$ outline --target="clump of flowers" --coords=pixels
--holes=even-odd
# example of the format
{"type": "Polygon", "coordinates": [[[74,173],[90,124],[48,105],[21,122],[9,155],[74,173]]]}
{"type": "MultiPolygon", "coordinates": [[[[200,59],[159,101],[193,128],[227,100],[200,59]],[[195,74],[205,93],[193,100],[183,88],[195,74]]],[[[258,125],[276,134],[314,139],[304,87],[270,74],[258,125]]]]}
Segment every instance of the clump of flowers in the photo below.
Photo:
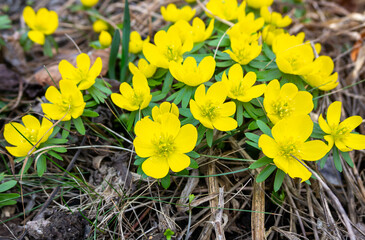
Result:
{"type": "Polygon", "coordinates": [[[24,125],[16,122],[11,122],[6,124],[4,130],[4,137],[6,141],[10,144],[15,146],[6,146],[7,151],[11,154],[16,157],[23,157],[28,155],[35,151],[42,143],[46,142],[53,131],[53,123],[46,118],[42,118],[42,123],[40,123],[38,119],[31,115],[27,115],[21,118],[24,125]]]}

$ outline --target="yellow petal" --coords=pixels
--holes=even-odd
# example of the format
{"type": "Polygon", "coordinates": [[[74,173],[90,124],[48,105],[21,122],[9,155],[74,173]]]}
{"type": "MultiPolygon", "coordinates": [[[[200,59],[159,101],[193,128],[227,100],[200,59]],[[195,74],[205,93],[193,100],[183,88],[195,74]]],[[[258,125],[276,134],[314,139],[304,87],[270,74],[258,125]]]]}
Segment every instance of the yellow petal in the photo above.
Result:
{"type": "Polygon", "coordinates": [[[335,142],[336,147],[341,151],[343,152],[347,152],[353,150],[353,149],[349,147],[340,139],[336,139],[335,142]]]}
{"type": "Polygon", "coordinates": [[[205,91],[205,87],[204,84],[202,84],[196,89],[195,93],[194,98],[197,103],[203,103],[201,102],[205,101],[206,95],[205,91]]]}
{"type": "MultiPolygon", "coordinates": [[[[142,137],[138,136],[134,139],[133,143],[137,155],[143,158],[152,156],[155,153],[156,147],[150,140],[151,139],[145,139],[142,137]]],[[[145,129],[145,131],[148,131],[148,129],[145,129]]]]}
{"type": "Polygon", "coordinates": [[[46,28],[44,30],[44,34],[49,35],[55,32],[58,27],[58,16],[56,12],[54,11],[49,11],[47,15],[46,24],[46,28]]]}
{"type": "Polygon", "coordinates": [[[343,143],[350,148],[357,150],[361,150],[365,149],[365,135],[359,134],[350,133],[347,137],[343,139],[343,143]]]}
{"type": "Polygon", "coordinates": [[[176,147],[176,152],[181,153],[185,153],[189,152],[193,150],[196,144],[197,140],[197,131],[195,127],[191,124],[187,124],[182,127],[181,128],[177,136],[176,137],[174,142],[176,147]]]}
{"type": "Polygon", "coordinates": [[[237,82],[241,82],[241,81],[243,77],[243,72],[242,68],[240,64],[234,64],[229,70],[228,75],[229,81],[237,82]]]}
{"type": "Polygon", "coordinates": [[[358,116],[352,116],[346,119],[338,125],[340,129],[345,128],[349,131],[351,131],[357,127],[362,123],[362,117],[358,116]]]}
{"type": "Polygon", "coordinates": [[[280,95],[283,97],[286,97],[290,99],[294,98],[297,94],[298,93],[298,89],[296,85],[292,83],[287,83],[283,85],[280,91],[280,95]]]}
{"type": "Polygon", "coordinates": [[[136,135],[144,140],[144,141],[151,142],[159,135],[160,135],[161,130],[160,129],[160,124],[157,123],[153,121],[147,116],[148,117],[145,117],[136,123],[134,130],[136,135]]]}
{"type": "Polygon", "coordinates": [[[167,159],[155,156],[152,156],[144,161],[142,165],[142,169],[145,174],[151,177],[158,179],[165,177],[168,174],[169,170],[169,165],[167,159]]]}
{"type": "Polygon", "coordinates": [[[85,102],[83,103],[82,104],[77,106],[77,107],[72,108],[71,112],[70,113],[72,117],[73,118],[75,119],[81,116],[83,113],[86,103],[85,102]]]}
{"type": "Polygon", "coordinates": [[[82,53],[78,55],[76,59],[77,65],[78,68],[83,72],[87,73],[89,71],[90,67],[90,59],[88,55],[84,53],[82,53]]]}
{"type": "Polygon", "coordinates": [[[294,102],[294,106],[296,114],[308,114],[312,111],[314,106],[312,101],[313,97],[309,92],[305,91],[299,91],[296,95],[293,100],[294,102]]]}
{"type": "Polygon", "coordinates": [[[325,135],[324,138],[328,143],[328,148],[331,149],[333,147],[334,143],[334,139],[332,135],[325,135]]]}
{"type": "Polygon", "coordinates": [[[310,161],[315,161],[320,159],[324,157],[328,151],[327,145],[323,142],[319,140],[315,140],[313,141],[309,141],[304,143],[300,149],[301,157],[302,159],[310,161]]]}
{"type": "Polygon", "coordinates": [[[45,42],[45,35],[41,32],[36,30],[32,30],[28,32],[28,37],[34,42],[38,44],[43,45],[45,42]]]}
{"type": "Polygon", "coordinates": [[[160,51],[156,46],[150,43],[144,43],[143,46],[143,54],[150,63],[158,67],[164,68],[167,69],[169,68],[169,62],[167,59],[160,51]]]}
{"type": "Polygon", "coordinates": [[[303,166],[300,162],[293,158],[276,157],[274,160],[275,165],[286,173],[292,178],[301,178],[302,182],[308,180],[312,174],[311,173],[308,169],[303,166]]]}
{"type": "Polygon", "coordinates": [[[207,98],[210,99],[216,103],[223,103],[226,99],[228,94],[226,89],[223,83],[221,82],[217,82],[215,83],[209,87],[209,88],[206,95],[207,98]]]}
{"type": "Polygon", "coordinates": [[[93,79],[97,78],[100,74],[102,70],[102,61],[100,57],[98,57],[95,61],[91,68],[90,69],[88,75],[88,77],[93,79]]]}
{"type": "Polygon", "coordinates": [[[274,139],[265,134],[262,134],[259,139],[258,144],[258,145],[262,150],[265,155],[270,158],[275,158],[278,154],[280,150],[278,145],[274,139]]]}
{"type": "Polygon", "coordinates": [[[80,74],[79,76],[79,71],[70,63],[66,60],[61,60],[58,67],[60,73],[62,77],[62,79],[73,81],[77,84],[78,83],[81,81],[80,74]]]}
{"type": "Polygon", "coordinates": [[[327,123],[324,119],[322,115],[323,114],[321,114],[318,119],[318,123],[320,127],[325,133],[330,134],[331,132],[331,130],[327,123]]]}
{"type": "Polygon", "coordinates": [[[34,27],[36,16],[35,12],[30,6],[26,6],[23,11],[23,17],[26,24],[32,29],[34,29],[34,27]]]}
{"type": "Polygon", "coordinates": [[[33,116],[31,115],[27,115],[23,117],[22,116],[22,121],[25,127],[29,129],[39,130],[41,126],[39,120],[33,116]]]}
{"type": "Polygon", "coordinates": [[[259,84],[261,85],[256,85],[248,89],[246,93],[246,96],[244,96],[246,99],[239,97],[238,100],[244,102],[248,102],[254,98],[258,98],[259,97],[264,93],[266,89],[266,85],[264,84],[259,84]]]}
{"type": "Polygon", "coordinates": [[[179,133],[181,124],[179,120],[175,115],[171,113],[168,113],[161,116],[161,125],[163,126],[162,131],[167,134],[174,137],[175,138],[178,134],[179,133]]]}
{"type": "Polygon", "coordinates": [[[202,61],[199,64],[198,68],[198,72],[201,73],[201,82],[205,82],[209,81],[212,77],[214,73],[216,65],[216,63],[213,57],[211,56],[207,56],[209,57],[204,57],[202,61]]]}
{"type": "Polygon", "coordinates": [[[134,90],[132,88],[128,83],[124,82],[122,83],[121,84],[119,88],[120,92],[124,97],[128,98],[132,98],[134,94],[134,90]]]}
{"type": "Polygon", "coordinates": [[[272,129],[272,134],[275,140],[278,141],[285,141],[289,138],[295,139],[300,142],[303,142],[307,140],[311,134],[313,130],[313,123],[311,119],[308,115],[298,115],[296,116],[292,116],[286,119],[281,120],[277,123],[276,123],[272,129]]]}
{"type": "Polygon", "coordinates": [[[71,117],[70,113],[65,112],[65,111],[56,105],[54,104],[46,103],[42,103],[44,104],[41,104],[42,109],[45,114],[46,115],[50,118],[54,120],[58,120],[62,118],[63,118],[62,121],[67,121],[71,119],[71,117]]]}
{"type": "Polygon", "coordinates": [[[12,145],[16,145],[15,146],[19,145],[25,140],[23,136],[20,133],[24,134],[25,130],[25,128],[22,124],[14,122],[12,122],[5,125],[4,132],[3,134],[6,141],[12,145]]]}
{"type": "Polygon", "coordinates": [[[61,103],[62,101],[62,96],[61,94],[56,87],[52,86],[50,86],[47,90],[45,94],[46,99],[52,103],[61,103]]]}
{"type": "Polygon", "coordinates": [[[126,98],[126,97],[116,93],[112,93],[111,96],[111,98],[114,104],[123,109],[125,109],[129,111],[134,111],[139,109],[139,106],[135,105],[132,105],[129,98],[126,98]]]}
{"type": "Polygon", "coordinates": [[[41,139],[40,143],[47,141],[47,140],[52,133],[53,131],[53,127],[52,129],[53,124],[52,122],[47,119],[48,118],[43,117],[42,120],[42,122],[40,130],[39,130],[37,138],[38,140],[41,139]]]}
{"type": "Polygon", "coordinates": [[[12,155],[16,157],[22,157],[27,156],[28,153],[32,147],[29,143],[25,143],[21,145],[16,147],[6,147],[7,151],[12,155]]]}
{"type": "Polygon", "coordinates": [[[217,129],[221,131],[230,131],[236,128],[237,128],[237,121],[234,119],[230,117],[220,117],[222,118],[215,119],[213,123],[213,126],[217,129]]]}
{"type": "Polygon", "coordinates": [[[142,73],[138,72],[134,75],[132,81],[135,92],[141,92],[150,93],[150,87],[149,89],[148,83],[146,78],[142,73]]]}
{"type": "Polygon", "coordinates": [[[220,109],[219,110],[220,115],[224,117],[228,117],[233,115],[234,114],[236,110],[236,106],[235,102],[231,101],[233,102],[230,102],[222,104],[220,109]]]}
{"type": "Polygon", "coordinates": [[[340,121],[341,112],[341,108],[342,104],[340,101],[335,101],[328,107],[327,114],[327,119],[328,125],[332,128],[338,125],[340,121]]]}
{"type": "Polygon", "coordinates": [[[168,164],[172,171],[177,172],[179,172],[183,170],[189,166],[190,164],[190,159],[187,155],[180,153],[172,153],[168,158],[168,164]]]}

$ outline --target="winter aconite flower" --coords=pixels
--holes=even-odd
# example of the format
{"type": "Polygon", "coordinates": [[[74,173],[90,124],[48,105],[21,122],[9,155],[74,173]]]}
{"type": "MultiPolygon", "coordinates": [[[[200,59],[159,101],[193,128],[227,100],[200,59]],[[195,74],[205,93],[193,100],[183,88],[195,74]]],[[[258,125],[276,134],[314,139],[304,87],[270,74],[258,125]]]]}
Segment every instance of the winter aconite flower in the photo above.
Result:
{"type": "Polygon", "coordinates": [[[148,83],[146,77],[140,72],[136,72],[132,79],[133,89],[128,83],[124,82],[120,85],[120,90],[121,94],[115,93],[111,93],[111,98],[114,104],[121,108],[129,111],[133,111],[146,108],[149,104],[152,97],[148,83]]]}
{"type": "Polygon", "coordinates": [[[137,54],[141,52],[143,48],[143,44],[146,43],[148,43],[150,39],[149,36],[144,40],[143,41],[140,35],[137,31],[132,31],[130,34],[129,51],[130,53],[137,54]]]}
{"type": "Polygon", "coordinates": [[[98,2],[100,0],[80,0],[83,6],[84,5],[86,7],[91,7],[95,6],[98,2]]]}
{"type": "Polygon", "coordinates": [[[58,26],[58,14],[54,11],[50,11],[45,8],[42,8],[37,11],[37,13],[29,6],[25,6],[23,13],[23,17],[25,22],[31,30],[28,32],[28,36],[32,41],[41,45],[45,44],[45,35],[49,35],[55,32],[58,26]]]}
{"type": "Polygon", "coordinates": [[[324,138],[328,143],[330,149],[334,144],[341,152],[347,152],[353,150],[360,150],[365,149],[365,135],[352,133],[351,132],[357,127],[361,124],[363,119],[359,116],[351,116],[340,123],[341,112],[341,108],[342,102],[336,101],[331,104],[328,108],[327,113],[327,121],[325,121],[321,114],[318,120],[319,125],[324,132],[329,135],[325,135],[324,138]]]}
{"type": "Polygon", "coordinates": [[[112,38],[109,32],[105,31],[102,31],[99,36],[99,40],[100,44],[103,48],[106,48],[110,46],[112,41],[112,38]]]}
{"type": "Polygon", "coordinates": [[[262,38],[265,43],[270,46],[272,45],[274,38],[282,34],[284,34],[284,29],[280,28],[276,28],[276,27],[271,25],[266,25],[262,31],[262,38]]]}
{"type": "Polygon", "coordinates": [[[231,38],[231,50],[227,50],[223,52],[228,53],[232,60],[233,60],[241,65],[245,65],[247,64],[257,57],[258,57],[261,52],[262,48],[262,45],[259,45],[258,41],[251,41],[251,37],[248,35],[243,35],[239,38],[231,38]]]}
{"type": "Polygon", "coordinates": [[[161,123],[161,118],[167,114],[173,114],[177,117],[179,117],[179,110],[175,103],[164,102],[159,105],[161,106],[155,106],[152,110],[152,117],[155,122],[157,122],[161,123]]]}
{"type": "Polygon", "coordinates": [[[196,86],[208,81],[212,78],[215,70],[216,62],[212,56],[207,56],[200,62],[198,66],[196,61],[194,57],[190,57],[186,58],[182,64],[175,62],[170,62],[170,66],[169,69],[173,77],[177,80],[186,84],[190,86],[196,86]]]}
{"type": "Polygon", "coordinates": [[[147,158],[142,164],[142,169],[145,174],[154,178],[159,179],[165,177],[168,173],[170,168],[174,172],[179,172],[186,168],[190,165],[190,158],[185,154],[193,150],[196,144],[197,138],[197,130],[192,124],[188,124],[181,127],[181,124],[177,116],[171,113],[163,114],[157,123],[157,121],[153,121],[148,117],[143,118],[142,120],[138,121],[135,127],[135,131],[136,137],[134,141],[135,150],[138,156],[143,158],[147,158]]]}
{"type": "Polygon", "coordinates": [[[100,19],[96,20],[93,24],[93,28],[94,32],[99,33],[103,31],[107,31],[108,29],[108,24],[104,21],[100,19]]]}
{"type": "Polygon", "coordinates": [[[136,67],[131,61],[129,64],[129,68],[130,72],[134,75],[139,71],[144,74],[146,78],[149,78],[153,76],[156,71],[157,67],[152,64],[149,64],[145,59],[141,58],[138,62],[138,67],[136,67]]]}
{"type": "Polygon", "coordinates": [[[263,7],[267,7],[271,6],[274,0],[247,0],[247,5],[253,8],[258,9],[262,8],[263,7]]]}
{"type": "Polygon", "coordinates": [[[204,22],[198,17],[194,17],[193,21],[191,26],[187,21],[181,20],[175,23],[173,26],[178,28],[181,33],[182,37],[186,38],[187,36],[191,36],[192,39],[194,43],[204,42],[206,40],[210,37],[213,31],[214,27],[214,19],[211,20],[208,26],[209,27],[206,27],[204,22]]]}
{"type": "MultiPolygon", "coordinates": [[[[206,8],[214,15],[226,20],[234,20],[245,13],[245,3],[242,3],[239,7],[237,1],[238,0],[208,0],[210,1],[206,4],[206,8]]],[[[211,17],[209,13],[206,14],[211,17]]]]}
{"type": "Polygon", "coordinates": [[[291,116],[302,115],[309,114],[312,110],[314,106],[312,100],[312,96],[309,92],[305,91],[298,91],[297,86],[292,83],[286,83],[280,88],[279,81],[275,79],[270,82],[267,86],[264,96],[263,104],[268,117],[271,121],[275,124],[282,119],[285,119],[291,116]]]}
{"type": "Polygon", "coordinates": [[[196,13],[196,9],[192,9],[191,7],[187,5],[180,9],[177,8],[175,4],[171,3],[165,8],[163,5],[161,8],[161,13],[165,21],[174,22],[176,22],[180,20],[190,21],[195,14],[196,13]]]}
{"type": "Polygon", "coordinates": [[[334,64],[332,59],[328,56],[319,56],[319,57],[315,59],[312,66],[312,70],[310,74],[302,76],[304,81],[306,82],[313,87],[317,87],[321,90],[326,91],[332,90],[332,89],[336,88],[339,83],[338,80],[338,72],[332,73],[334,69],[334,64]]]}
{"type": "Polygon", "coordinates": [[[15,146],[5,146],[9,153],[16,157],[25,157],[34,146],[33,153],[39,145],[47,140],[51,134],[53,130],[52,125],[54,123],[43,117],[41,125],[38,119],[31,115],[27,115],[21,118],[24,125],[19,123],[13,122],[6,124],[4,130],[4,137],[6,141],[10,144],[15,146]]]}
{"type": "Polygon", "coordinates": [[[161,30],[155,34],[154,39],[155,44],[147,43],[143,44],[143,53],[147,60],[152,64],[158,67],[168,69],[170,61],[174,61],[179,63],[183,60],[182,55],[186,52],[190,51],[193,47],[193,43],[191,38],[188,38],[183,42],[175,28],[175,30],[171,28],[166,32],[161,30]]]}
{"type": "Polygon", "coordinates": [[[94,84],[97,77],[101,73],[102,67],[102,61],[100,57],[97,58],[94,63],[90,69],[90,58],[86,53],[81,53],[76,57],[77,69],[70,63],[66,60],[62,60],[59,64],[59,71],[61,75],[63,80],[69,80],[77,84],[79,89],[82,90],[88,89],[94,84]]]}
{"type": "Polygon", "coordinates": [[[46,99],[51,103],[43,103],[41,104],[43,112],[45,113],[45,115],[54,120],[68,121],[72,118],[75,119],[81,116],[84,110],[86,103],[84,102],[83,95],[76,85],[75,81],[64,80],[59,81],[60,91],[54,86],[50,86],[47,90],[45,94],[46,99]]]}
{"type": "Polygon", "coordinates": [[[190,108],[191,112],[195,119],[199,121],[207,128],[213,129],[215,128],[221,131],[229,131],[235,129],[237,126],[237,121],[230,116],[234,115],[236,108],[236,104],[233,102],[224,103],[227,97],[227,91],[222,82],[215,82],[208,90],[206,94],[205,90],[205,86],[203,84],[198,87],[195,93],[194,100],[190,100],[190,108]]]}
{"type": "Polygon", "coordinates": [[[273,158],[274,164],[280,169],[286,173],[292,178],[300,178],[304,181],[308,180],[311,175],[310,171],[297,160],[315,161],[320,159],[328,152],[328,148],[325,143],[319,140],[307,141],[313,130],[313,123],[308,115],[298,115],[279,121],[272,129],[272,134],[273,138],[265,134],[261,135],[258,142],[259,146],[267,157],[273,158]]]}
{"type": "Polygon", "coordinates": [[[261,17],[263,17],[266,23],[280,28],[286,27],[290,25],[292,21],[290,17],[288,16],[282,17],[282,15],[280,13],[276,12],[270,12],[267,7],[263,7],[260,9],[260,13],[261,17]]]}
{"type": "Polygon", "coordinates": [[[256,81],[256,74],[253,72],[248,72],[243,78],[243,72],[242,67],[238,64],[234,64],[230,69],[228,73],[228,79],[225,72],[223,73],[222,80],[225,86],[228,91],[228,96],[232,99],[236,99],[242,102],[248,102],[255,98],[260,97],[264,92],[267,85],[263,84],[253,86],[256,81]]]}

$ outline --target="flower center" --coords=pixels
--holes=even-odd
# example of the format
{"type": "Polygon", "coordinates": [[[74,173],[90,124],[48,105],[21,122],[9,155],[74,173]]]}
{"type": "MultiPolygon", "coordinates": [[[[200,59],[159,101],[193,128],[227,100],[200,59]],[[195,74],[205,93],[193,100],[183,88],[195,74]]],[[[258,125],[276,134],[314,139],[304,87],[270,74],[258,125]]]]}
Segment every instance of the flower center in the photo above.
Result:
{"type": "Polygon", "coordinates": [[[174,141],[173,137],[169,135],[161,135],[158,140],[156,144],[157,148],[156,149],[156,155],[163,157],[167,157],[175,150],[174,141]]]}
{"type": "Polygon", "coordinates": [[[171,46],[167,46],[166,57],[167,57],[169,61],[178,61],[180,57],[179,54],[179,53],[176,49],[175,45],[169,45],[171,46]]]}
{"type": "Polygon", "coordinates": [[[333,128],[332,126],[332,131],[331,135],[333,136],[335,141],[338,140],[340,140],[346,137],[350,132],[350,131],[347,127],[343,127],[341,128],[338,126],[334,126],[333,128]]]}
{"type": "Polygon", "coordinates": [[[131,101],[133,105],[138,106],[140,107],[144,99],[144,97],[143,93],[141,93],[135,92],[133,96],[132,97],[131,101]]]}
{"type": "Polygon", "coordinates": [[[282,157],[288,158],[293,157],[293,156],[299,159],[301,159],[301,153],[299,149],[298,148],[298,143],[291,139],[285,142],[286,143],[279,144],[279,155],[284,156],[282,157]]]}
{"type": "Polygon", "coordinates": [[[201,114],[204,118],[208,118],[211,121],[213,121],[216,117],[218,113],[218,107],[213,105],[211,102],[207,102],[201,109],[201,114]]]}
{"type": "Polygon", "coordinates": [[[246,94],[246,90],[241,81],[238,85],[234,86],[231,88],[231,92],[235,97],[244,96],[246,94]]]}
{"type": "Polygon", "coordinates": [[[29,141],[30,142],[34,144],[38,141],[37,140],[38,130],[26,128],[25,132],[21,134],[23,134],[23,135],[26,139],[23,138],[22,141],[24,143],[29,141]]]}
{"type": "Polygon", "coordinates": [[[67,112],[72,111],[71,96],[67,97],[69,98],[62,98],[62,102],[58,104],[56,105],[58,105],[61,110],[62,108],[62,112],[66,113],[67,112]]]}
{"type": "Polygon", "coordinates": [[[279,116],[280,119],[284,118],[291,115],[291,114],[294,110],[293,106],[290,103],[289,99],[282,99],[273,103],[274,114],[279,116]]]}

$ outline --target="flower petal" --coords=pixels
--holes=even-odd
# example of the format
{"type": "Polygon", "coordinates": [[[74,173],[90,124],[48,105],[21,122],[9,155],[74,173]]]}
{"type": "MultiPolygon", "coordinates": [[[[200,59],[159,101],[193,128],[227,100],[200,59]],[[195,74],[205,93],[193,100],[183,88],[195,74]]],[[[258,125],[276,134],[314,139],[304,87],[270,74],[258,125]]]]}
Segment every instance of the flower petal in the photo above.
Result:
{"type": "Polygon", "coordinates": [[[322,115],[323,114],[321,114],[318,119],[318,123],[320,127],[325,133],[330,134],[331,132],[331,130],[327,123],[324,119],[322,115]]]}
{"type": "Polygon", "coordinates": [[[351,131],[357,127],[362,123],[362,117],[358,116],[352,116],[346,119],[342,122],[339,125],[339,129],[345,128],[349,131],[351,131]]]}
{"type": "Polygon", "coordinates": [[[43,45],[45,42],[45,35],[41,32],[36,30],[32,30],[28,32],[28,37],[34,42],[38,44],[43,45]]]}
{"type": "Polygon", "coordinates": [[[95,61],[91,68],[90,69],[88,74],[88,78],[92,78],[93,79],[97,78],[100,74],[102,70],[102,61],[100,57],[98,57],[95,61]]]}
{"type": "Polygon", "coordinates": [[[32,7],[28,6],[26,6],[23,11],[23,17],[26,24],[32,29],[34,29],[34,24],[36,19],[36,15],[35,12],[32,7]]]}
{"type": "Polygon", "coordinates": [[[171,154],[168,158],[168,163],[171,170],[175,172],[179,172],[183,170],[189,166],[190,164],[190,159],[187,155],[180,153],[173,153],[175,154],[171,154]]]}
{"type": "Polygon", "coordinates": [[[262,134],[259,139],[258,144],[258,145],[262,150],[265,155],[270,158],[274,158],[278,155],[279,151],[280,151],[279,146],[274,139],[265,134],[262,134]]]}
{"type": "Polygon", "coordinates": [[[304,143],[300,149],[301,155],[302,153],[301,158],[305,160],[312,161],[316,161],[324,157],[329,150],[330,150],[327,145],[323,142],[319,140],[315,140],[313,141],[309,141],[304,143]]]}
{"type": "Polygon", "coordinates": [[[359,134],[350,133],[347,137],[343,139],[343,143],[349,147],[350,148],[357,150],[361,150],[365,149],[365,135],[359,134]]]}
{"type": "Polygon", "coordinates": [[[169,165],[167,159],[155,156],[152,156],[144,161],[142,164],[142,169],[145,174],[151,177],[158,179],[165,177],[168,174],[169,170],[169,165]]]}
{"type": "Polygon", "coordinates": [[[7,151],[12,155],[16,157],[22,157],[27,156],[28,153],[32,147],[29,143],[25,143],[16,147],[6,147],[7,151]]]}
{"type": "Polygon", "coordinates": [[[220,115],[224,117],[228,117],[233,115],[234,114],[236,110],[236,106],[235,102],[231,101],[232,102],[229,102],[222,104],[219,110],[220,115]]]}
{"type": "Polygon", "coordinates": [[[311,173],[307,168],[303,166],[300,162],[293,158],[277,157],[273,160],[277,167],[286,173],[292,178],[301,178],[302,182],[308,180],[312,174],[311,173]]]}
{"type": "Polygon", "coordinates": [[[60,73],[62,77],[62,79],[66,80],[70,80],[75,82],[76,84],[80,82],[81,80],[79,73],[79,71],[70,63],[66,60],[61,60],[58,67],[60,73]]]}
{"type": "Polygon", "coordinates": [[[123,109],[125,109],[129,111],[134,111],[139,109],[139,106],[135,105],[132,105],[129,98],[124,96],[125,95],[118,94],[116,93],[112,93],[111,96],[112,102],[119,107],[123,109]]]}
{"type": "Polygon", "coordinates": [[[328,107],[327,114],[327,121],[330,128],[334,128],[333,127],[338,125],[340,121],[341,113],[341,109],[342,103],[339,101],[335,101],[328,107]]]}
{"type": "Polygon", "coordinates": [[[217,82],[210,86],[207,92],[206,97],[211,100],[218,104],[220,104],[224,102],[226,100],[228,92],[227,91],[223,83],[221,82],[217,82]]]}
{"type": "MultiPolygon", "coordinates": [[[[139,157],[145,158],[146,157],[150,157],[155,154],[156,147],[155,146],[150,140],[151,139],[146,139],[140,136],[138,136],[134,139],[133,143],[136,153],[139,157]]],[[[148,131],[148,129],[143,129],[146,131],[148,131]]]]}
{"type": "Polygon", "coordinates": [[[22,116],[22,121],[25,127],[29,129],[39,130],[41,126],[39,120],[35,117],[31,115],[27,115],[23,117],[22,116]]]}
{"type": "Polygon", "coordinates": [[[176,147],[176,152],[181,153],[186,153],[192,151],[195,147],[197,140],[197,131],[195,127],[191,124],[187,124],[182,127],[181,128],[177,136],[176,137],[174,142],[176,147]]]}
{"type": "Polygon", "coordinates": [[[12,122],[5,125],[4,132],[3,134],[6,141],[11,144],[16,146],[21,144],[25,139],[24,138],[20,133],[24,133],[25,132],[25,128],[22,124],[14,122],[12,122]]]}
{"type": "Polygon", "coordinates": [[[236,128],[237,128],[237,121],[234,119],[230,117],[220,117],[222,118],[215,119],[213,123],[213,126],[217,129],[221,131],[230,131],[236,128]]]}
{"type": "Polygon", "coordinates": [[[298,89],[296,85],[292,83],[287,83],[285,84],[284,84],[280,90],[280,94],[282,97],[286,97],[290,99],[294,98],[297,94],[298,93],[298,89]]]}
{"type": "Polygon", "coordinates": [[[89,71],[90,67],[90,58],[87,54],[83,53],[82,53],[78,55],[76,59],[77,65],[78,68],[83,72],[87,73],[89,71]]]}
{"type": "Polygon", "coordinates": [[[275,140],[278,141],[287,141],[288,137],[296,140],[300,142],[303,142],[307,140],[311,134],[313,130],[313,123],[311,119],[308,115],[298,115],[296,116],[292,116],[286,119],[281,120],[277,123],[276,123],[272,129],[272,134],[275,140]]]}
{"type": "Polygon", "coordinates": [[[310,113],[313,109],[314,105],[312,100],[313,96],[309,92],[303,91],[299,91],[293,100],[294,102],[294,106],[296,114],[306,114],[310,113]]]}

